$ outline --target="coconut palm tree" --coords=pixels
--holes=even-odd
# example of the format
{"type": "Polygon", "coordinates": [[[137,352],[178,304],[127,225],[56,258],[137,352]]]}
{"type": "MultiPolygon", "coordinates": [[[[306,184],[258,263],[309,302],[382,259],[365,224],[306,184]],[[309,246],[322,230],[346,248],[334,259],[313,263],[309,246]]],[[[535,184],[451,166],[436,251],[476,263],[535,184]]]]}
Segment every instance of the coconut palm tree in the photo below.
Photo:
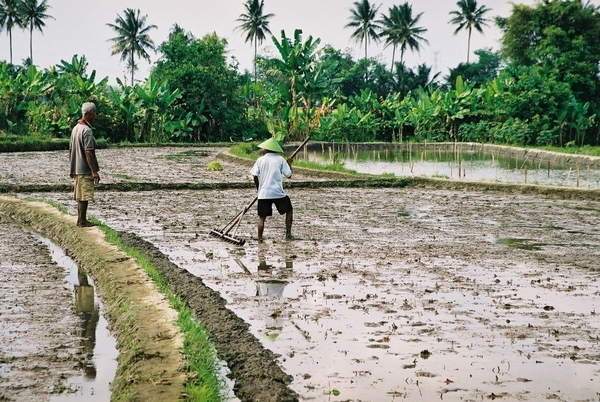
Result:
{"type": "Polygon", "coordinates": [[[487,25],[488,20],[484,18],[484,14],[492,10],[483,5],[481,6],[477,5],[477,0],[460,0],[456,3],[459,8],[459,11],[451,11],[450,14],[456,16],[449,22],[457,26],[454,35],[456,35],[461,30],[466,29],[468,33],[467,63],[469,63],[470,45],[472,30],[474,27],[478,32],[483,33],[482,27],[487,25]]]}
{"type": "Polygon", "coordinates": [[[30,61],[33,65],[32,36],[33,30],[36,29],[42,32],[45,25],[44,19],[54,18],[46,13],[50,7],[47,2],[47,0],[43,0],[40,2],[37,0],[23,0],[22,9],[23,25],[29,28],[30,61]]]}
{"type": "Polygon", "coordinates": [[[15,26],[22,27],[21,8],[21,0],[0,0],[0,28],[6,29],[9,37],[10,57],[10,63],[13,64],[12,37],[12,30],[15,26]]]}
{"type": "Polygon", "coordinates": [[[276,15],[272,14],[263,14],[264,0],[247,0],[245,4],[246,12],[241,14],[236,21],[242,23],[235,29],[239,29],[246,33],[245,43],[249,42],[254,44],[254,81],[256,84],[257,78],[257,70],[256,66],[257,50],[257,44],[262,42],[266,38],[266,34],[271,34],[269,27],[269,20],[276,15]]]}
{"type": "Polygon", "coordinates": [[[421,34],[425,33],[428,29],[416,26],[423,13],[420,13],[413,17],[412,12],[412,6],[407,3],[397,6],[395,5],[388,10],[388,15],[382,14],[382,18],[379,22],[382,28],[380,37],[385,38],[385,46],[393,46],[391,69],[393,73],[396,48],[400,45],[400,63],[403,64],[403,56],[407,48],[413,51],[419,52],[420,48],[420,42],[427,44],[428,42],[421,34]]]}
{"type": "Polygon", "coordinates": [[[135,61],[136,55],[150,62],[150,57],[147,51],[149,49],[155,51],[155,45],[149,34],[150,30],[158,28],[156,25],[146,25],[147,16],[141,16],[139,9],[135,10],[127,8],[124,13],[124,18],[118,14],[114,24],[106,24],[116,32],[117,36],[108,40],[113,43],[111,55],[121,54],[121,61],[127,61],[127,69],[131,74],[131,85],[134,85],[134,73],[137,68],[135,61]]]}
{"type": "Polygon", "coordinates": [[[375,19],[380,5],[375,7],[367,0],[353,2],[354,7],[351,11],[350,22],[347,23],[345,27],[354,29],[351,38],[360,43],[364,43],[365,49],[365,60],[368,58],[368,43],[372,40],[376,43],[379,39],[379,33],[380,27],[375,19]]]}

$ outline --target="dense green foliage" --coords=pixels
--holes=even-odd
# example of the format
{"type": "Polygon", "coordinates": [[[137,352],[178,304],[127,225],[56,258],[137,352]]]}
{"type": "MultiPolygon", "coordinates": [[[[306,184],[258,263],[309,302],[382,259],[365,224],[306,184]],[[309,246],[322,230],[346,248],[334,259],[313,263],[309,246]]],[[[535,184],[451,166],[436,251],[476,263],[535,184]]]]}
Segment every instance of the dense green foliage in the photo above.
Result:
{"type": "Polygon", "coordinates": [[[153,76],[160,77],[173,87],[181,88],[181,97],[173,103],[173,108],[179,111],[185,124],[177,137],[181,139],[210,142],[226,140],[230,137],[239,137],[245,128],[244,105],[239,91],[240,83],[236,67],[226,64],[226,41],[213,34],[197,39],[190,34],[185,33],[182,28],[175,26],[171,32],[168,40],[159,47],[163,56],[156,64],[153,70],[153,76]]]}
{"type": "MultiPolygon", "coordinates": [[[[425,63],[412,69],[404,65],[401,54],[405,50],[418,51],[427,30],[416,25],[419,15],[413,16],[408,2],[390,9],[377,18],[378,8],[364,0],[355,2],[348,23],[353,38],[359,41],[384,40],[386,45],[400,48],[400,61],[388,66],[366,55],[355,61],[350,54],[328,46],[320,47],[321,40],[296,29],[291,37],[284,31],[270,38],[276,49],[276,55],[257,58],[255,75],[239,73],[236,60],[227,62],[227,41],[214,34],[196,38],[175,24],[166,42],[157,47],[160,57],[143,84],[107,86],[108,78],[97,80],[95,70],[88,74],[86,57],[77,57],[46,70],[3,63],[0,67],[0,137],[35,138],[42,140],[68,138],[72,126],[79,116],[81,102],[91,100],[98,104],[99,116],[94,125],[95,135],[112,143],[217,142],[259,140],[273,135],[280,141],[301,139],[308,135],[315,140],[338,141],[465,141],[492,142],[526,146],[580,146],[600,144],[599,102],[600,14],[599,9],[579,0],[548,0],[532,6],[514,5],[510,17],[495,19],[503,34],[501,51],[481,50],[475,52],[479,60],[459,64],[441,81],[425,63]]],[[[247,0],[247,15],[240,16],[240,27],[255,45],[263,39],[256,30],[261,27],[263,35],[269,32],[266,23],[274,15],[263,12],[264,0],[247,0]]],[[[453,14],[457,30],[481,29],[487,21],[483,16],[488,9],[471,0],[457,3],[461,8],[453,14]]]]}

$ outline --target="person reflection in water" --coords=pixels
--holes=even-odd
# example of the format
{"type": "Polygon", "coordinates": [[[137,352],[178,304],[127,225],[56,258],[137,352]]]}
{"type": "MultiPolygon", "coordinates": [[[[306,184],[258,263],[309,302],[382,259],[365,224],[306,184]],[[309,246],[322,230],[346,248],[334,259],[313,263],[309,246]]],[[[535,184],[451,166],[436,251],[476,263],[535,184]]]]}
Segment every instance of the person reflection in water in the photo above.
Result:
{"type": "Polygon", "coordinates": [[[96,368],[93,361],[96,337],[96,330],[99,319],[99,307],[95,304],[94,289],[89,283],[87,273],[79,267],[78,272],[78,280],[79,284],[75,286],[76,310],[81,319],[81,323],[79,327],[76,331],[77,336],[81,337],[81,341],[82,351],[85,357],[85,361],[83,369],[86,377],[92,379],[96,377],[96,368]]]}
{"type": "Polygon", "coordinates": [[[293,269],[293,259],[286,257],[285,260],[285,267],[278,268],[275,266],[267,263],[266,258],[266,250],[259,248],[258,259],[259,263],[257,268],[259,277],[256,281],[256,296],[260,296],[275,297],[279,298],[283,296],[283,291],[288,283],[287,279],[293,269]]]}

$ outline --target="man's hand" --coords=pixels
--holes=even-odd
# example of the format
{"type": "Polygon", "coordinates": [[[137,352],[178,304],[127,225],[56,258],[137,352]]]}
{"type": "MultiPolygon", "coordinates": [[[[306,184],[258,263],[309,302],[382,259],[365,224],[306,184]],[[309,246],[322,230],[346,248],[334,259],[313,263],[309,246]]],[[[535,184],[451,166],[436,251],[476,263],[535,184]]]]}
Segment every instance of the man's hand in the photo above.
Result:
{"type": "Polygon", "coordinates": [[[292,165],[293,159],[293,157],[288,157],[286,160],[289,165],[292,165]]]}
{"type": "Polygon", "coordinates": [[[100,176],[99,176],[98,172],[93,172],[92,175],[93,176],[93,180],[94,184],[98,184],[100,180],[100,176]]]}

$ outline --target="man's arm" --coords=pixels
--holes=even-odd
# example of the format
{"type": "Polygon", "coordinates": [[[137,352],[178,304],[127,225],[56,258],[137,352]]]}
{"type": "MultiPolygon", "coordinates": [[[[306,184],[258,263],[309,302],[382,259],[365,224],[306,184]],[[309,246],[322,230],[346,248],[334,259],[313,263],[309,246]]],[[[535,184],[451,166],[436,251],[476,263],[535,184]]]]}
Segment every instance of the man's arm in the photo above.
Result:
{"type": "Polygon", "coordinates": [[[253,178],[257,191],[259,187],[259,177],[257,176],[253,176],[253,178]]]}
{"type": "Polygon", "coordinates": [[[93,180],[95,184],[99,183],[100,179],[99,173],[98,173],[96,164],[95,163],[95,150],[91,148],[87,148],[89,149],[85,149],[86,162],[87,162],[92,172],[93,180]]]}
{"type": "Polygon", "coordinates": [[[287,163],[289,168],[290,172],[289,176],[285,176],[288,178],[291,178],[293,173],[292,165],[293,161],[293,157],[288,157],[286,160],[287,163]]]}

